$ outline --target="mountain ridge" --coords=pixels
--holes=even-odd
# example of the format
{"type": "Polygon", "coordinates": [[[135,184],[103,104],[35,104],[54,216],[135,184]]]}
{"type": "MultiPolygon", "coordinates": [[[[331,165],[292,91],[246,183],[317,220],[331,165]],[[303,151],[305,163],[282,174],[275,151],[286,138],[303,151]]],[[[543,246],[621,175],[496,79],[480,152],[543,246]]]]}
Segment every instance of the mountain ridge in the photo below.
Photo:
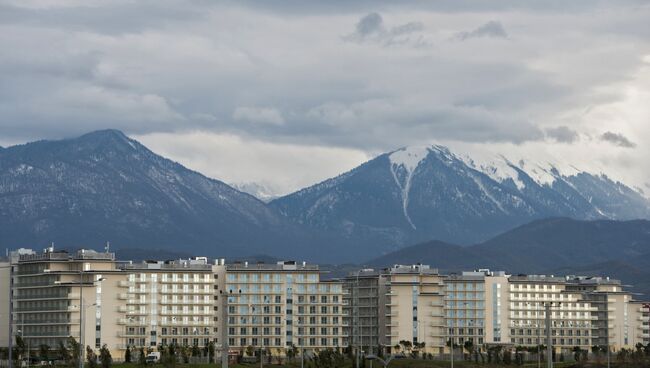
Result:
{"type": "Polygon", "coordinates": [[[551,218],[534,221],[505,232],[484,242],[467,247],[442,242],[434,240],[417,244],[368,260],[366,264],[377,267],[386,267],[395,264],[405,264],[424,263],[438,268],[443,272],[457,272],[483,268],[505,271],[512,274],[573,274],[578,273],[590,276],[609,276],[621,279],[625,283],[633,285],[634,290],[650,295],[650,220],[617,221],[613,220],[600,220],[588,221],[565,218],[551,218]]]}
{"type": "Polygon", "coordinates": [[[253,196],[239,191],[218,180],[208,178],[173,161],[157,155],[141,144],[116,130],[104,130],[89,133],[79,137],[53,141],[43,140],[10,147],[2,151],[0,158],[0,242],[12,246],[47,244],[54,241],[73,247],[82,246],[100,247],[107,239],[119,247],[174,248],[179,246],[192,247],[195,252],[228,255],[265,252],[272,248],[280,254],[301,253],[306,243],[317,241],[253,196]]]}
{"type": "Polygon", "coordinates": [[[517,166],[504,156],[475,158],[455,153],[441,145],[408,147],[382,154],[345,173],[269,202],[282,213],[297,222],[317,229],[339,233],[369,251],[389,252],[402,246],[432,239],[467,245],[483,241],[504,231],[533,220],[550,217],[567,216],[579,219],[613,219],[650,218],[650,202],[637,191],[602,174],[590,174],[565,164],[560,167],[520,160],[517,166]]]}

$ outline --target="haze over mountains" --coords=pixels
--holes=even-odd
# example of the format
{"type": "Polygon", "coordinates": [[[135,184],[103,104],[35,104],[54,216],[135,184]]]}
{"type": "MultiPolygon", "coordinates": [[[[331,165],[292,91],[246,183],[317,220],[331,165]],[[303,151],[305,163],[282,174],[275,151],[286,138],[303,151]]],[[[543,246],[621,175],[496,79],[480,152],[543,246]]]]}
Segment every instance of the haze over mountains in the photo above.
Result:
{"type": "Polygon", "coordinates": [[[650,204],[642,194],[606,177],[557,166],[522,161],[515,164],[504,158],[469,157],[454,153],[442,146],[411,147],[378,156],[348,173],[267,203],[217,180],[208,178],[160,156],[118,131],[107,130],[59,141],[39,141],[0,150],[0,245],[8,248],[23,247],[39,248],[53,242],[63,247],[101,247],[109,240],[115,249],[128,248],[132,254],[144,254],[150,250],[232,257],[267,254],[276,257],[302,258],[317,262],[359,262],[420,242],[435,240],[464,245],[479,243],[512,228],[537,219],[562,216],[589,220],[650,218],[650,204]]]}

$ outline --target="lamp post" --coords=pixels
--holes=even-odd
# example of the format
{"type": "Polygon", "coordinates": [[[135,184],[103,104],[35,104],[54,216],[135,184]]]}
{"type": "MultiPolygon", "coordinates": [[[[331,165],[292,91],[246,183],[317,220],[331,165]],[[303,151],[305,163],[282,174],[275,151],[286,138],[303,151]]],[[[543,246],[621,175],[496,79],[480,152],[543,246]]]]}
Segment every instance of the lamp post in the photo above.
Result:
{"type": "MultiPolygon", "coordinates": [[[[219,292],[222,297],[222,315],[224,327],[222,329],[222,343],[221,366],[223,368],[228,368],[229,362],[229,340],[228,331],[229,327],[228,316],[228,298],[233,294],[232,289],[225,293],[221,289],[219,292]]],[[[239,289],[237,293],[241,294],[241,289],[239,289]]]]}
{"type": "MultiPolygon", "coordinates": [[[[537,352],[537,368],[541,368],[541,364],[540,345],[540,324],[538,318],[539,320],[539,311],[537,307],[537,303],[535,303],[535,322],[534,327],[536,328],[536,332],[537,340],[536,338],[537,352]]],[[[525,303],[529,306],[533,304],[529,302],[525,303]]]]}
{"type": "Polygon", "coordinates": [[[384,368],[387,368],[390,363],[394,358],[394,355],[389,356],[387,359],[383,359],[373,354],[371,354],[367,356],[367,359],[371,362],[375,360],[377,360],[383,364],[384,368]]]}
{"type": "Polygon", "coordinates": [[[10,257],[9,262],[9,311],[8,315],[9,321],[8,338],[8,367],[13,368],[13,332],[13,295],[14,287],[13,270],[13,266],[12,257],[10,257]]]}
{"type": "Polygon", "coordinates": [[[547,368],[553,368],[553,346],[551,338],[551,308],[554,304],[561,305],[561,302],[544,302],[545,312],[545,321],[548,357],[547,358],[547,368]]]}
{"type": "MultiPolygon", "coordinates": [[[[81,265],[81,269],[76,272],[79,276],[78,286],[80,291],[79,302],[80,325],[79,344],[79,360],[78,367],[83,368],[84,364],[84,357],[85,345],[84,340],[85,318],[85,307],[96,306],[96,303],[88,306],[84,306],[83,293],[83,282],[84,274],[86,273],[84,269],[85,264],[82,260],[81,265]]],[[[106,279],[102,277],[96,280],[96,282],[104,281],[106,279]]],[[[60,285],[63,283],[60,281],[55,281],[54,284],[60,285]]],[[[47,273],[53,272],[49,269],[45,269],[44,272],[47,273]]]]}

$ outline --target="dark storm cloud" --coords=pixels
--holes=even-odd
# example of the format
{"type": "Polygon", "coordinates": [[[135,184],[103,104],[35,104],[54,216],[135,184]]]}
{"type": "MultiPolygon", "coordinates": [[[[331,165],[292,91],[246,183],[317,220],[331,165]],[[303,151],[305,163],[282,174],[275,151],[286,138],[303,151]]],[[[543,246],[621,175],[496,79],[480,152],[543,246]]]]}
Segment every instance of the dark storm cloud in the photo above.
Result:
{"type": "Polygon", "coordinates": [[[558,142],[563,143],[573,143],[579,139],[579,134],[575,131],[566,126],[560,126],[556,127],[550,128],[545,129],[545,132],[548,137],[558,142]]]}
{"type": "Polygon", "coordinates": [[[617,146],[627,148],[632,148],[636,147],[636,143],[633,142],[623,135],[619,133],[615,133],[610,131],[607,131],[600,136],[601,141],[605,141],[617,146]]]}

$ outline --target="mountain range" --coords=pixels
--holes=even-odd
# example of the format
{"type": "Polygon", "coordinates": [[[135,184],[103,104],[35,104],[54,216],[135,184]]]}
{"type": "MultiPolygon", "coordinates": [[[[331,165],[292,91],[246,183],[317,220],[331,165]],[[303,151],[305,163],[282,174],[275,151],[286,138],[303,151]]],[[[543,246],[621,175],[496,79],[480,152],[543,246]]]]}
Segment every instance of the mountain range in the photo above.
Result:
{"type": "Polygon", "coordinates": [[[270,205],[287,217],[305,226],[338,234],[351,241],[366,254],[370,252],[386,253],[404,246],[434,239],[465,245],[479,243],[507,230],[534,220],[552,217],[568,217],[587,220],[606,219],[626,220],[631,219],[650,218],[650,202],[639,192],[602,174],[593,174],[565,165],[564,173],[557,164],[520,161],[515,163],[502,156],[486,157],[471,157],[453,152],[444,146],[433,145],[424,147],[408,147],[381,155],[344,174],[278,199],[272,201],[270,205]]]}
{"type": "Polygon", "coordinates": [[[6,148],[0,151],[0,244],[9,247],[39,247],[54,242],[64,247],[85,247],[100,248],[108,240],[117,248],[152,250],[165,249],[195,254],[221,255],[225,256],[254,253],[263,253],[273,249],[279,254],[290,254],[305,244],[318,243],[309,234],[253,196],[241,192],[220,181],[208,178],[177,163],[157,155],[136,141],[115,130],[105,130],[87,134],[77,138],[57,141],[40,141],[6,148]]]}
{"type": "Polygon", "coordinates": [[[591,276],[605,275],[617,278],[632,286],[634,291],[650,295],[650,221],[644,220],[621,221],[605,220],[583,221],[566,218],[551,218],[531,222],[506,232],[484,242],[470,246],[464,246],[436,241],[430,241],[407,247],[368,261],[368,266],[383,267],[395,264],[405,264],[422,263],[436,267],[445,272],[455,272],[483,268],[490,268],[494,270],[505,270],[510,273],[541,274],[555,274],[560,275],[577,274],[591,276]]]}
{"type": "MultiPolygon", "coordinates": [[[[39,141],[0,149],[0,244],[8,248],[23,247],[39,248],[53,242],[68,248],[81,247],[101,248],[107,240],[123,254],[200,254],[215,257],[269,255],[335,263],[360,261],[380,256],[413,244],[432,240],[465,246],[481,243],[499,234],[531,221],[552,217],[567,217],[584,220],[624,220],[650,217],[650,203],[641,193],[603,175],[578,171],[566,164],[547,164],[510,160],[502,156],[490,157],[454,153],[444,146],[410,147],[383,154],[344,174],[267,203],[215,179],[208,178],[177,163],[157,155],[138,142],[115,130],[103,130],[73,138],[55,141],[39,141]]],[[[244,189],[255,192],[259,188],[248,184],[244,189]]]]}

